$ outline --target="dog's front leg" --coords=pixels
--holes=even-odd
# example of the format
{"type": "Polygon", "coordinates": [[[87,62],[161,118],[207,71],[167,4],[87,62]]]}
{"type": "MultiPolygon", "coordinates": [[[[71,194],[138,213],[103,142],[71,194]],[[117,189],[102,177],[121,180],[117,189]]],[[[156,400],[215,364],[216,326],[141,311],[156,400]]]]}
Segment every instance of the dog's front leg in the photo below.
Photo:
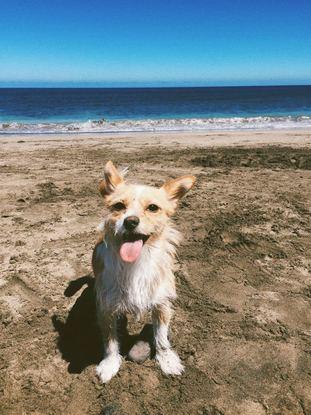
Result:
{"type": "Polygon", "coordinates": [[[166,374],[173,375],[180,375],[184,369],[182,364],[177,354],[172,349],[170,343],[168,339],[168,333],[169,325],[172,314],[171,308],[169,304],[159,304],[154,307],[152,311],[152,315],[154,332],[154,337],[156,353],[156,359],[160,366],[162,371],[166,374]]]}
{"type": "Polygon", "coordinates": [[[108,382],[112,377],[116,375],[120,367],[122,360],[121,356],[119,352],[119,345],[117,335],[117,317],[113,314],[108,313],[107,311],[103,311],[98,316],[98,320],[102,334],[103,338],[104,346],[104,357],[97,367],[96,372],[99,377],[103,383],[108,382]]]}

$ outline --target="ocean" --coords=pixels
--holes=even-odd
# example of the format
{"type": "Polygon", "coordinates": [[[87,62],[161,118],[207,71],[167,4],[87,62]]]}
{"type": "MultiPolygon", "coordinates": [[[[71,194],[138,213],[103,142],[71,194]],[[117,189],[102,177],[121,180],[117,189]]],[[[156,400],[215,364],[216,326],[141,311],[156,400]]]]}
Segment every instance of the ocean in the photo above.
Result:
{"type": "Polygon", "coordinates": [[[159,131],[196,131],[307,128],[311,128],[311,86],[273,86],[261,87],[241,87],[127,88],[0,88],[0,134],[29,133],[69,133],[159,131]]]}

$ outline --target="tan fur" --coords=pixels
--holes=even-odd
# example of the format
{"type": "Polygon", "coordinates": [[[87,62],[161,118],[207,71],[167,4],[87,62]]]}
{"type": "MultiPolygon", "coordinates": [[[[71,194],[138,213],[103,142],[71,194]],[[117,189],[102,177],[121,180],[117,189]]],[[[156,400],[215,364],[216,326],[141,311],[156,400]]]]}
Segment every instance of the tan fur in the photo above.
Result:
{"type": "Polygon", "coordinates": [[[172,315],[172,311],[170,307],[166,305],[161,304],[159,305],[154,307],[152,311],[152,316],[154,321],[155,321],[159,324],[164,324],[168,325],[170,322],[171,317],[172,315]]]}
{"type": "Polygon", "coordinates": [[[104,175],[105,179],[100,183],[99,189],[103,197],[104,196],[109,195],[122,181],[123,183],[123,179],[121,175],[117,170],[111,161],[108,161],[105,167],[104,171],[104,175]]]}
{"type": "Polygon", "coordinates": [[[166,182],[163,186],[164,189],[169,196],[170,200],[174,200],[179,199],[185,195],[188,190],[192,187],[195,181],[195,177],[191,175],[186,175],[177,179],[173,179],[166,182]]]}
{"type": "Polygon", "coordinates": [[[104,171],[104,179],[100,184],[100,190],[109,212],[101,228],[103,235],[95,247],[92,260],[94,273],[96,277],[96,292],[98,321],[101,328],[105,346],[104,358],[97,368],[97,373],[103,382],[109,381],[118,371],[121,361],[116,333],[116,318],[120,315],[126,313],[132,313],[138,316],[145,311],[152,310],[155,337],[156,359],[165,373],[174,375],[181,374],[183,368],[177,355],[171,348],[168,338],[168,328],[172,312],[170,301],[176,297],[174,272],[174,261],[176,249],[180,241],[180,234],[174,228],[170,218],[174,213],[179,200],[194,185],[195,177],[191,175],[169,180],[160,188],[126,183],[122,175],[110,160],[106,165],[104,171]],[[131,235],[143,241],[143,246],[138,258],[132,263],[124,262],[120,256],[120,248],[129,232],[125,224],[125,220],[132,217],[137,218],[138,223],[131,235]]]}

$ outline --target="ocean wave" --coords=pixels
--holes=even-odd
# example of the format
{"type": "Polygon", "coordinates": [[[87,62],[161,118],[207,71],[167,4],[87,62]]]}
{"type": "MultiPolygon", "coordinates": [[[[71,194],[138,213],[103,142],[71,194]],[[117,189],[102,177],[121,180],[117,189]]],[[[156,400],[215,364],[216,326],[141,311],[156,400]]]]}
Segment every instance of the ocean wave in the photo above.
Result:
{"type": "Polygon", "coordinates": [[[0,122],[0,134],[16,134],[20,133],[24,134],[63,133],[108,133],[131,132],[191,131],[238,130],[246,130],[250,129],[263,130],[267,129],[271,130],[275,129],[277,130],[295,128],[311,128],[311,116],[258,116],[256,117],[206,118],[165,119],[124,120],[111,121],[103,120],[80,122],[59,122],[31,123],[9,122],[0,122]]]}

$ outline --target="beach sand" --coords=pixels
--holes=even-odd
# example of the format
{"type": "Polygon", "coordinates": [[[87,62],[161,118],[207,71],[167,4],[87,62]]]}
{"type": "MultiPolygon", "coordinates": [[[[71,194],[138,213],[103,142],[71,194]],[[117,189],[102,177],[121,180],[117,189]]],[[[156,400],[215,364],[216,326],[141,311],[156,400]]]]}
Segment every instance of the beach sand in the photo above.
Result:
{"type": "MultiPolygon", "coordinates": [[[[1,258],[0,289],[0,414],[73,415],[171,414],[238,415],[311,414],[311,277],[310,215],[311,199],[311,131],[296,131],[267,132],[167,133],[95,135],[0,136],[1,258]],[[102,199],[96,189],[105,163],[109,158],[121,167],[130,166],[129,179],[159,186],[166,178],[191,173],[197,175],[197,184],[181,203],[174,222],[184,235],[184,241],[179,250],[177,278],[178,297],[171,333],[172,342],[186,366],[185,375],[176,378],[164,377],[152,359],[141,365],[125,361],[118,375],[108,385],[101,385],[95,375],[95,365],[102,357],[95,323],[91,255],[97,235],[96,227],[104,214],[102,199]]],[[[132,323],[131,334],[139,333],[145,321],[132,323]]]]}

